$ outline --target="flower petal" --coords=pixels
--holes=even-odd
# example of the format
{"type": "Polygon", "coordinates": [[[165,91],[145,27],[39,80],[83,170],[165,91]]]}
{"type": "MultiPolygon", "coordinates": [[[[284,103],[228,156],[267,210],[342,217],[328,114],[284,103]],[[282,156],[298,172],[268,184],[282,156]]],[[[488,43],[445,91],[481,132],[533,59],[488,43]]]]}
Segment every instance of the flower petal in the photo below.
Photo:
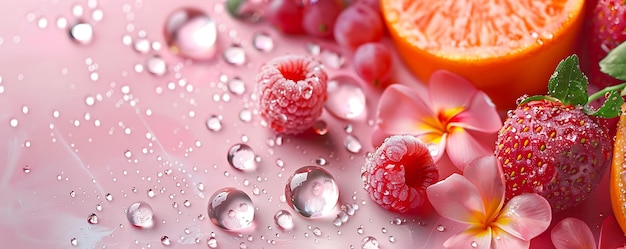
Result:
{"type": "Polygon", "coordinates": [[[439,215],[459,223],[485,225],[485,211],[480,194],[475,186],[463,176],[455,173],[443,180],[428,187],[427,190],[427,196],[430,202],[439,215]]]}
{"type": "Polygon", "coordinates": [[[384,132],[391,134],[411,134],[416,135],[427,132],[430,132],[429,127],[437,125],[435,121],[436,117],[426,102],[420,98],[414,90],[406,86],[398,84],[393,84],[385,89],[380,98],[377,111],[378,125],[384,132]],[[423,127],[423,130],[419,129],[423,127]]]}
{"type": "Polygon", "coordinates": [[[500,215],[494,223],[496,226],[512,235],[524,240],[529,240],[537,236],[546,230],[550,224],[552,219],[552,211],[547,200],[541,196],[533,193],[529,193],[512,197],[504,207],[500,215]]]}
{"type": "Polygon", "coordinates": [[[475,138],[469,133],[463,129],[459,127],[455,128],[448,134],[446,150],[450,159],[455,166],[461,170],[463,170],[468,163],[479,157],[493,155],[493,149],[489,149],[475,138]]]}
{"type": "Polygon", "coordinates": [[[495,133],[502,127],[503,123],[494,105],[486,94],[479,91],[472,99],[468,108],[464,111],[458,114],[451,120],[449,125],[457,126],[477,131],[488,133],[495,133]]]}
{"type": "Polygon", "coordinates": [[[467,230],[454,235],[444,242],[443,246],[447,248],[467,248],[476,249],[474,248],[483,249],[488,249],[491,247],[492,235],[492,231],[490,227],[483,228],[481,227],[474,227],[467,230]]]}
{"type": "Polygon", "coordinates": [[[622,248],[626,243],[626,237],[624,233],[617,222],[617,221],[613,215],[608,215],[603,222],[601,227],[598,245],[598,249],[605,249],[622,248]]]}
{"type": "Polygon", "coordinates": [[[492,230],[492,249],[528,249],[530,246],[530,241],[521,239],[506,232],[496,227],[492,230]]]}
{"type": "Polygon", "coordinates": [[[586,223],[579,219],[569,217],[571,218],[566,218],[561,221],[553,228],[551,232],[551,236],[552,242],[557,249],[596,249],[596,244],[594,236],[592,232],[586,223]]]}
{"type": "Polygon", "coordinates": [[[430,153],[433,158],[434,162],[438,162],[443,156],[445,153],[445,149],[447,142],[447,134],[443,134],[439,136],[436,134],[430,133],[426,133],[428,134],[424,134],[417,136],[419,140],[426,144],[429,149],[430,153]]]}
{"type": "Polygon", "coordinates": [[[471,100],[478,91],[476,87],[469,81],[451,72],[443,70],[440,70],[433,72],[429,80],[429,94],[432,108],[435,113],[439,113],[446,110],[455,109],[462,107],[465,109],[469,107],[471,100]]]}
{"type": "Polygon", "coordinates": [[[501,167],[499,166],[499,162],[495,156],[487,156],[485,157],[481,157],[474,160],[465,168],[463,175],[475,186],[476,186],[483,200],[487,217],[495,217],[503,206],[505,193],[505,184],[501,167]]]}

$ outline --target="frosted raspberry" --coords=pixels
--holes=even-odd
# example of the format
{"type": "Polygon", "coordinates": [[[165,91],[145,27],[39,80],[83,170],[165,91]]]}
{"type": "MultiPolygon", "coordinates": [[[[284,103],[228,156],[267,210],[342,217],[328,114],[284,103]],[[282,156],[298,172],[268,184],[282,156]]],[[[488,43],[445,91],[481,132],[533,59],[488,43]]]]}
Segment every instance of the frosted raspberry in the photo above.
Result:
{"type": "Polygon", "coordinates": [[[320,116],[327,98],[327,75],[319,63],[307,57],[294,55],[288,55],[276,58],[262,66],[257,76],[259,96],[259,105],[260,113],[262,117],[275,132],[286,134],[298,134],[310,128],[320,116]]]}
{"type": "Polygon", "coordinates": [[[426,188],[438,181],[439,176],[438,171],[426,145],[419,141],[416,137],[409,135],[397,135],[386,138],[382,145],[372,154],[367,158],[365,164],[362,168],[361,175],[366,190],[371,198],[382,207],[388,210],[400,213],[404,213],[416,211],[427,202],[426,192],[426,188]]]}

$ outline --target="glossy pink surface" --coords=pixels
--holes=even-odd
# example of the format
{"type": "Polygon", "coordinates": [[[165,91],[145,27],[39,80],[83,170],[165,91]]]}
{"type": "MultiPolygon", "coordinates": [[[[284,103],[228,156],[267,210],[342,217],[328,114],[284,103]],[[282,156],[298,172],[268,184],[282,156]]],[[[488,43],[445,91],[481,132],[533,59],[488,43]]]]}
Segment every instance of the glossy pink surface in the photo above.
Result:
{"type": "MultiPolygon", "coordinates": [[[[399,215],[383,210],[370,200],[362,187],[360,169],[367,153],[374,151],[370,143],[377,102],[381,90],[360,82],[366,97],[365,113],[348,119],[338,117],[325,110],[321,118],[327,125],[328,132],[323,136],[310,131],[297,136],[278,136],[263,124],[255,111],[254,94],[256,72],[263,63],[277,56],[287,54],[308,54],[324,62],[330,78],[341,76],[355,77],[348,52],[343,52],[333,42],[307,37],[285,37],[265,23],[251,24],[233,20],[224,9],[224,0],[198,1],[103,1],[13,0],[0,3],[0,66],[0,208],[0,239],[3,248],[209,248],[207,241],[213,236],[218,248],[362,248],[362,242],[376,238],[380,248],[439,248],[443,241],[461,228],[429,211],[416,215],[399,215]],[[214,20],[218,28],[217,55],[212,59],[197,63],[172,54],[166,44],[163,30],[168,16],[176,10],[187,7],[202,10],[214,20]],[[339,203],[331,213],[321,218],[311,219],[301,216],[289,206],[285,196],[285,184],[292,173],[303,166],[316,165],[321,157],[326,162],[322,167],[332,174],[339,188],[339,203]],[[248,194],[256,208],[252,227],[239,231],[226,231],[211,222],[207,211],[212,193],[225,187],[233,187],[248,194]],[[259,160],[255,171],[240,171],[228,165],[227,156],[230,146],[244,142],[253,149],[259,160]],[[127,218],[127,208],[139,200],[148,203],[154,211],[154,226],[147,228],[134,227],[127,218]],[[93,39],[85,45],[71,40],[68,28],[80,20],[93,25],[93,39]],[[245,52],[245,62],[239,66],[226,63],[221,53],[231,44],[239,44],[245,52]],[[268,53],[253,48],[252,39],[257,32],[266,32],[272,39],[275,45],[268,53]],[[167,63],[167,71],[162,77],[149,73],[146,64],[156,54],[167,63]],[[293,217],[294,229],[288,230],[279,229],[273,217],[280,210],[288,210],[293,217]],[[357,205],[358,209],[339,225],[334,221],[342,204],[357,205]],[[227,81],[239,77],[245,84],[245,91],[241,96],[228,90],[227,81]],[[206,120],[213,115],[221,117],[222,128],[218,131],[208,130],[206,120]],[[344,144],[345,139],[352,141],[355,136],[363,147],[350,147],[354,152],[349,151],[344,144]],[[137,49],[135,44],[147,39],[153,48],[137,49]],[[312,53],[311,44],[321,45],[321,53],[312,53]],[[93,212],[99,219],[92,225],[88,219],[93,212]],[[344,65],[337,60],[335,52],[343,53],[344,65]]],[[[605,180],[579,208],[556,215],[553,224],[565,217],[579,217],[588,224],[597,238],[603,219],[611,213],[608,198],[608,185],[605,180]]],[[[394,53],[394,80],[423,91],[423,87],[407,73],[394,53]]],[[[532,248],[552,248],[548,232],[532,242],[532,248]]],[[[439,163],[441,178],[445,177],[455,170],[446,157],[439,163]]],[[[495,141],[495,137],[486,137],[485,141],[495,141]]]]}

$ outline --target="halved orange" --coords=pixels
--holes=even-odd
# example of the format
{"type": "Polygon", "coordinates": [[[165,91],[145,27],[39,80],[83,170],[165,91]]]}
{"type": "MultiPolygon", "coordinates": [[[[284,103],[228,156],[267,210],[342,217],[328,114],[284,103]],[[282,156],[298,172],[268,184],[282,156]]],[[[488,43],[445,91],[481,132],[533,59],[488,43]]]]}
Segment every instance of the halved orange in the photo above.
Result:
{"type": "Polygon", "coordinates": [[[509,108],[515,106],[515,100],[523,94],[546,94],[548,80],[560,61],[574,52],[575,42],[582,25],[584,0],[435,0],[381,0],[382,11],[391,36],[401,56],[411,71],[424,83],[436,69],[445,69],[465,77],[490,96],[499,109],[509,108]]]}
{"type": "Polygon", "coordinates": [[[622,115],[620,115],[613,149],[613,158],[610,171],[610,183],[609,187],[612,209],[615,217],[623,232],[626,233],[626,113],[626,105],[622,105],[622,115]]]}

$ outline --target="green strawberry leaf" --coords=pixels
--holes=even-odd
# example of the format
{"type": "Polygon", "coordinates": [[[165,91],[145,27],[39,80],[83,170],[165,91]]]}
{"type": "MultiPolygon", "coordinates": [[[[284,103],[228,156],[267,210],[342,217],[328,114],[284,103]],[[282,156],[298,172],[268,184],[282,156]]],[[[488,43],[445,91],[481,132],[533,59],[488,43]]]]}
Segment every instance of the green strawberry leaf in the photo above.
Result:
{"type": "Polygon", "coordinates": [[[527,97],[523,99],[523,100],[519,102],[518,106],[533,101],[546,100],[555,101],[559,101],[554,98],[550,96],[542,95],[535,95],[533,96],[527,97]]]}
{"type": "Polygon", "coordinates": [[[591,114],[591,115],[604,118],[611,118],[616,117],[620,114],[621,106],[625,103],[621,95],[620,91],[610,91],[606,100],[603,104],[598,110],[591,114]]]}
{"type": "Polygon", "coordinates": [[[623,42],[608,53],[606,57],[599,62],[600,71],[610,76],[620,80],[626,80],[626,42],[623,42]]]}
{"type": "Polygon", "coordinates": [[[563,104],[582,105],[587,104],[588,95],[587,88],[588,81],[586,76],[580,70],[578,57],[575,55],[571,55],[560,62],[555,71],[550,78],[548,84],[548,94],[553,97],[559,99],[563,104]]]}

